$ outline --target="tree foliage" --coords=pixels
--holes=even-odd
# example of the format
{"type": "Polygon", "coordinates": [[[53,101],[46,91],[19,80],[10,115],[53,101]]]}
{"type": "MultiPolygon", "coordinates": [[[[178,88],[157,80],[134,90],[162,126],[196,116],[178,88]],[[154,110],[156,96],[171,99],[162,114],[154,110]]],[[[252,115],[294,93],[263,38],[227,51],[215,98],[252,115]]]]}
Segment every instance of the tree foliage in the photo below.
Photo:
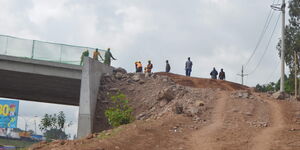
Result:
{"type": "Polygon", "coordinates": [[[67,126],[65,126],[66,122],[66,117],[63,111],[61,111],[57,114],[45,114],[41,121],[39,125],[40,130],[43,132],[44,132],[44,136],[45,136],[47,140],[58,139],[67,139],[68,137],[64,131],[65,127],[69,127],[71,125],[71,121],[67,126]]]}
{"type": "MultiPolygon", "coordinates": [[[[255,89],[260,92],[270,92],[268,91],[274,92],[278,91],[280,88],[280,78],[276,83],[272,82],[271,82],[267,84],[262,85],[258,84],[256,85],[255,89]]],[[[289,77],[285,76],[285,92],[290,94],[294,93],[295,88],[294,85],[295,87],[294,80],[294,74],[290,74],[289,77]]]]}
{"type": "MultiPolygon", "coordinates": [[[[285,57],[286,63],[289,67],[291,71],[293,71],[295,66],[294,65],[294,51],[299,52],[300,52],[300,1],[298,0],[293,0],[289,1],[289,17],[290,15],[289,23],[286,27],[285,29],[285,33],[286,37],[285,42],[286,49],[285,53],[285,57]]],[[[281,49],[282,45],[281,44],[281,40],[280,40],[277,46],[278,52],[279,50],[279,55],[281,55],[281,49]]],[[[300,56],[300,55],[298,52],[298,61],[300,56]]],[[[299,68],[299,60],[298,63],[297,67],[299,68]]]]}
{"type": "Polygon", "coordinates": [[[109,124],[115,127],[132,122],[134,119],[132,115],[133,110],[128,104],[128,100],[127,100],[125,95],[120,93],[119,94],[111,96],[112,104],[113,102],[113,107],[108,108],[105,112],[105,115],[108,119],[109,124]]]}
{"type": "Polygon", "coordinates": [[[45,136],[47,141],[49,141],[55,139],[67,139],[68,137],[68,136],[63,130],[59,129],[54,129],[55,128],[45,131],[44,136],[45,136]]]}

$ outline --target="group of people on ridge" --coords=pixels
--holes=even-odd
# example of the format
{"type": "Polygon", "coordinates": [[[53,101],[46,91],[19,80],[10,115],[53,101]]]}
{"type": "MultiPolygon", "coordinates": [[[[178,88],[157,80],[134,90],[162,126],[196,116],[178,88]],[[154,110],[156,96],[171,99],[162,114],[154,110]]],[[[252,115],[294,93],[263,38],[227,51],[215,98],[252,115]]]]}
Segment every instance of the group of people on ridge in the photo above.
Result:
{"type": "MultiPolygon", "coordinates": [[[[149,59],[148,64],[144,69],[144,73],[151,73],[153,66],[153,65],[149,59]]],[[[143,69],[141,61],[139,61],[135,62],[135,64],[136,72],[139,73],[137,72],[142,72],[143,70],[143,69]]]]}
{"type": "MultiPolygon", "coordinates": [[[[109,47],[108,49],[105,53],[104,58],[104,60],[100,53],[98,49],[95,49],[94,53],[93,51],[93,59],[95,60],[99,60],[98,57],[100,57],[104,64],[111,65],[111,57],[113,60],[117,60],[112,56],[112,52],[111,54],[110,49],[109,47]]],[[[210,73],[211,78],[213,79],[217,79],[217,75],[218,76],[220,80],[225,80],[225,73],[222,68],[221,70],[218,74],[218,71],[214,67],[212,71],[210,73]]],[[[185,64],[186,77],[187,76],[191,76],[192,69],[193,63],[190,58],[189,56],[188,59],[185,64]]],[[[143,67],[141,61],[136,61],[135,64],[136,71],[137,73],[141,73],[143,71],[143,67]]],[[[151,73],[153,68],[153,63],[152,65],[151,60],[149,60],[147,65],[144,69],[144,73],[151,73]]],[[[85,57],[89,57],[89,51],[87,50],[82,53],[81,58],[80,65],[82,65],[84,56],[85,57]]],[[[166,60],[166,65],[165,72],[170,72],[171,68],[171,67],[168,60],[166,60]]]]}
{"type": "MultiPolygon", "coordinates": [[[[222,68],[221,70],[218,74],[218,72],[214,67],[210,74],[211,78],[213,79],[217,79],[217,75],[218,76],[220,80],[225,80],[225,73],[222,68]]],[[[185,64],[186,77],[187,76],[191,76],[192,69],[193,63],[190,58],[189,56],[188,59],[185,64]]],[[[135,64],[135,68],[137,73],[142,73],[143,69],[143,67],[141,61],[136,61],[135,64]]],[[[144,68],[144,73],[151,73],[153,66],[153,65],[149,59],[147,67],[144,68]]],[[[166,60],[166,65],[165,72],[170,72],[171,68],[171,67],[168,60],[166,60]]]]}
{"type": "MultiPolygon", "coordinates": [[[[143,69],[141,61],[137,61],[136,63],[135,61],[135,65],[136,71],[137,73],[142,72],[143,69]]],[[[149,59],[148,64],[144,69],[144,73],[151,73],[153,66],[153,65],[149,59]]],[[[171,68],[169,63],[167,59],[166,61],[166,72],[170,72],[171,68]]]]}
{"type": "MultiPolygon", "coordinates": [[[[225,80],[225,73],[222,68],[219,74],[218,71],[214,68],[216,67],[214,67],[210,74],[211,78],[213,79],[217,79],[218,74],[219,75],[219,79],[221,80],[225,80]]],[[[190,76],[191,74],[193,64],[191,60],[190,61],[190,57],[188,57],[188,59],[185,64],[185,66],[186,76],[190,76]]]]}
{"type": "Polygon", "coordinates": [[[222,68],[219,74],[216,69],[214,68],[216,67],[214,67],[210,74],[212,79],[217,79],[218,74],[219,75],[219,79],[221,80],[225,80],[225,73],[222,68]]]}
{"type": "MultiPolygon", "coordinates": [[[[109,49],[105,52],[104,56],[104,60],[100,53],[97,47],[93,53],[93,59],[95,60],[99,60],[98,57],[100,57],[104,64],[106,64],[110,66],[111,64],[111,57],[113,60],[117,60],[111,55],[113,54],[110,52],[110,48],[107,48],[109,49]]],[[[81,65],[83,64],[83,58],[85,57],[89,57],[89,51],[87,50],[83,52],[81,56],[80,66],[81,65]]]]}

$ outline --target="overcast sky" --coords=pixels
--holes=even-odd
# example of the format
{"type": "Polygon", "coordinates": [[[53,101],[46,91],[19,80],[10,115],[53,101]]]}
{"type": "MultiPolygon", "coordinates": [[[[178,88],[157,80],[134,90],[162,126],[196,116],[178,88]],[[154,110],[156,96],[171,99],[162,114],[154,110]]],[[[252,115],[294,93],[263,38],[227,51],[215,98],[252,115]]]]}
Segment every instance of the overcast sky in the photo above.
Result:
{"type": "MultiPolygon", "coordinates": [[[[228,81],[240,82],[240,77],[235,74],[240,73],[242,65],[245,64],[254,49],[269,13],[273,0],[171,0],[0,0],[0,34],[9,35],[23,38],[99,48],[104,49],[110,47],[114,56],[118,59],[111,64],[116,67],[123,67],[130,72],[134,71],[134,62],[140,60],[145,65],[147,60],[152,60],[155,72],[165,70],[165,60],[168,59],[172,67],[171,72],[184,74],[184,64],[188,56],[194,62],[192,76],[209,78],[209,74],[214,66],[219,70],[224,67],[228,81]]],[[[268,50],[266,51],[265,56],[261,58],[265,50],[276,22],[279,16],[279,12],[274,12],[270,25],[255,55],[245,69],[245,73],[251,72],[261,59],[261,63],[254,72],[244,79],[246,84],[252,86],[278,80],[279,76],[279,59],[276,45],[280,37],[281,19],[276,28],[268,50]]],[[[62,107],[69,113],[77,111],[77,108],[62,107]]],[[[27,114],[34,114],[34,110],[29,110],[27,114]]],[[[36,108],[41,110],[44,108],[36,108]]]]}

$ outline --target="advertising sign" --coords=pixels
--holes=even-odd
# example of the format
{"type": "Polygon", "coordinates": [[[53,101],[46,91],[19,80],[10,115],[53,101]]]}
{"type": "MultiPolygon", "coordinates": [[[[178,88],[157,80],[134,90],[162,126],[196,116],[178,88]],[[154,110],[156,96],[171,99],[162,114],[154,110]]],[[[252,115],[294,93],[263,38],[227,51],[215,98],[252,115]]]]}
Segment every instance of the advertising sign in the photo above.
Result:
{"type": "Polygon", "coordinates": [[[0,98],[0,128],[17,128],[18,113],[19,105],[19,101],[9,100],[1,100],[0,98]]]}

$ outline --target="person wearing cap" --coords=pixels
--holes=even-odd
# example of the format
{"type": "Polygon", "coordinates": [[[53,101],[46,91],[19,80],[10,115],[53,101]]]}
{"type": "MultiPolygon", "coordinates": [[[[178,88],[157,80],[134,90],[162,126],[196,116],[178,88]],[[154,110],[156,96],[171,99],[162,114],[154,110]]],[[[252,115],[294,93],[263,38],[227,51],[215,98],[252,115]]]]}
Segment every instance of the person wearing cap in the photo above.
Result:
{"type": "Polygon", "coordinates": [[[110,66],[111,64],[111,57],[113,60],[117,60],[112,56],[112,52],[111,54],[110,49],[109,47],[108,49],[105,53],[105,54],[104,58],[105,56],[104,63],[105,64],[106,64],[110,66]]]}
{"type": "Polygon", "coordinates": [[[98,47],[93,53],[93,58],[94,60],[98,60],[98,55],[101,59],[102,61],[103,59],[99,51],[98,52],[98,47]]]}

